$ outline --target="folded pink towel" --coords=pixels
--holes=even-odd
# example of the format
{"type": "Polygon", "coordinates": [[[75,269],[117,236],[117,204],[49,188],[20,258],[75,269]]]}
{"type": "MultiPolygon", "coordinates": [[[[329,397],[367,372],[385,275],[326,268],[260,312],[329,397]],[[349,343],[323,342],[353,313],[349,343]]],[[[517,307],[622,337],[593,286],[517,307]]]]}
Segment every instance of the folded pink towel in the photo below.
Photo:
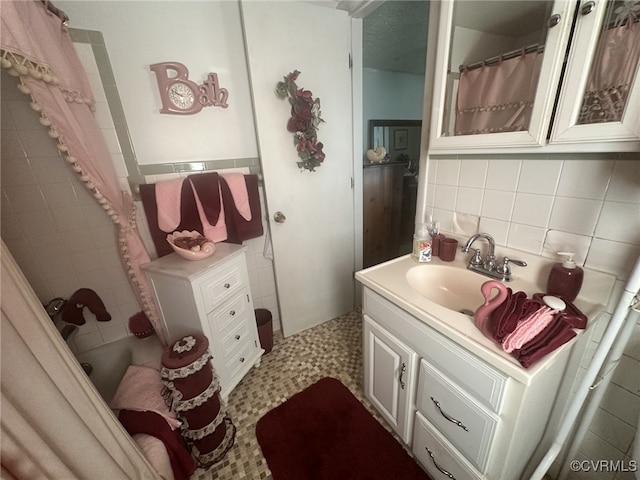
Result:
{"type": "Polygon", "coordinates": [[[252,218],[248,192],[244,174],[238,173],[230,173],[221,175],[229,187],[236,208],[238,212],[246,221],[250,221],[252,218]]]}
{"type": "Polygon", "coordinates": [[[178,179],[155,183],[155,188],[157,209],[158,225],[161,230],[165,232],[172,232],[176,230],[180,223],[181,219],[181,191],[184,180],[182,177],[178,179]]]}
{"type": "Polygon", "coordinates": [[[514,331],[507,335],[502,344],[504,351],[509,353],[520,348],[535,337],[547,327],[556,318],[557,310],[553,310],[549,307],[543,306],[533,313],[520,321],[514,331]]]}

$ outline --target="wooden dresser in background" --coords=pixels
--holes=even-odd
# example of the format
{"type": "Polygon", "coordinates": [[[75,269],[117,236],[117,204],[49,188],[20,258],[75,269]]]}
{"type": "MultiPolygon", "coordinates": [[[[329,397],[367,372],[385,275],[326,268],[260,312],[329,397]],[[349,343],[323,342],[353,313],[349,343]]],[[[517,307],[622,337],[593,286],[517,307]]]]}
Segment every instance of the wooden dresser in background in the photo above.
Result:
{"type": "Polygon", "coordinates": [[[410,252],[415,212],[415,189],[412,184],[413,177],[405,177],[407,164],[402,163],[368,164],[363,167],[363,268],[368,267],[410,252]]]}

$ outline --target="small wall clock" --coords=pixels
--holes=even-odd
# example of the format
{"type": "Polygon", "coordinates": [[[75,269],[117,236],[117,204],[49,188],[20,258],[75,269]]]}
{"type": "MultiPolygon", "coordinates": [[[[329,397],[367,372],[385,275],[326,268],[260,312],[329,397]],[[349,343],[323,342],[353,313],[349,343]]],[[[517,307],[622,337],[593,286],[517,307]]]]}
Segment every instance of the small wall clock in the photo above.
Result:
{"type": "Polygon", "coordinates": [[[155,72],[162,104],[161,113],[184,115],[189,115],[197,113],[207,106],[216,106],[227,108],[228,91],[224,88],[220,88],[216,73],[209,73],[206,81],[200,85],[188,79],[189,71],[183,64],[176,62],[163,62],[150,65],[150,69],[155,72]]]}

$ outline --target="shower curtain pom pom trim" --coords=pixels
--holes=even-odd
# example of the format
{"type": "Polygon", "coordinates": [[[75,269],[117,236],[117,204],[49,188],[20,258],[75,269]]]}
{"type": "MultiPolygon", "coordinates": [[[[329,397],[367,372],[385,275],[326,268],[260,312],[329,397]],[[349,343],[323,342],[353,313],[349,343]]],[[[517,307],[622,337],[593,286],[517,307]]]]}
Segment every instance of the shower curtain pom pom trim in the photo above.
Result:
{"type": "Polygon", "coordinates": [[[42,79],[45,83],[52,83],[53,78],[50,74],[46,73],[44,73],[42,79]]]}
{"type": "Polygon", "coordinates": [[[32,68],[29,69],[29,75],[35,79],[39,80],[42,79],[43,75],[43,73],[32,67],[32,68]]]}
{"type": "Polygon", "coordinates": [[[18,84],[17,87],[21,92],[28,95],[31,94],[31,89],[25,85],[21,84],[18,84]]]}
{"type": "Polygon", "coordinates": [[[76,158],[73,156],[70,155],[66,157],[66,161],[71,164],[75,164],[76,162],[76,158]]]}
{"type": "Polygon", "coordinates": [[[56,128],[52,128],[48,131],[48,135],[52,138],[56,139],[59,138],[59,133],[54,129],[56,128]]]}
{"type": "Polygon", "coordinates": [[[18,64],[14,66],[14,68],[20,76],[26,75],[29,73],[29,69],[25,66],[20,64],[18,64]]]}
{"type": "Polygon", "coordinates": [[[81,181],[85,183],[89,181],[89,177],[86,175],[82,175],[79,177],[81,181]]]}
{"type": "Polygon", "coordinates": [[[51,121],[48,119],[44,117],[41,117],[40,116],[39,121],[43,126],[51,126],[51,121]]]}
{"type": "Polygon", "coordinates": [[[6,69],[10,69],[12,67],[12,63],[6,58],[3,57],[0,62],[1,62],[1,66],[6,69]]]}
{"type": "Polygon", "coordinates": [[[82,172],[82,168],[77,164],[74,164],[72,167],[72,168],[76,173],[80,173],[82,172]]]}
{"type": "Polygon", "coordinates": [[[37,103],[35,102],[31,102],[30,105],[31,109],[32,109],[37,112],[41,112],[42,111],[42,107],[37,103]]]}
{"type": "Polygon", "coordinates": [[[59,151],[63,152],[67,152],[68,151],[68,147],[66,145],[60,144],[57,147],[59,151]]]}

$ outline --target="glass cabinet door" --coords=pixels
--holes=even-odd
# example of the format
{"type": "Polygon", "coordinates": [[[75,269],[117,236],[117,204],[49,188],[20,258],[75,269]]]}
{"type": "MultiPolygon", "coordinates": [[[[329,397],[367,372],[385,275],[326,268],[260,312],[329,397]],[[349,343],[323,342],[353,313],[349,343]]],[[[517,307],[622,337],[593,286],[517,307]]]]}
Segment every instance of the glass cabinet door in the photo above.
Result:
{"type": "Polygon", "coordinates": [[[640,140],[640,88],[638,74],[640,60],[640,0],[590,0],[581,4],[578,10],[575,32],[568,60],[567,71],[558,107],[558,112],[550,143],[621,141],[640,140]]]}
{"type": "Polygon", "coordinates": [[[546,137],[571,25],[574,2],[567,1],[521,0],[503,1],[452,0],[440,3],[440,17],[432,114],[430,151],[468,151],[469,147],[483,149],[544,145],[546,137]]]}

